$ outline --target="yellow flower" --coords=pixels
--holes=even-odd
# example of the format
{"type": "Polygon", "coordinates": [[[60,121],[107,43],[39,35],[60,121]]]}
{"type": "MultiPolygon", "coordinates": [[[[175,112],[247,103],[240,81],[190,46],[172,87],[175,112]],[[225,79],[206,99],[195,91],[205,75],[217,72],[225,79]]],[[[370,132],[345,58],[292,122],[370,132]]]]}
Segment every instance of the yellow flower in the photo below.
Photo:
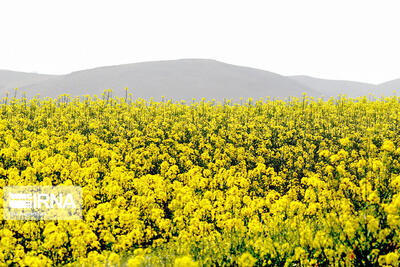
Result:
{"type": "Polygon", "coordinates": [[[239,257],[238,261],[238,265],[242,267],[249,267],[254,266],[257,261],[250,253],[246,252],[239,257]]]}
{"type": "Polygon", "coordinates": [[[182,257],[177,257],[174,262],[174,266],[177,267],[197,267],[198,265],[197,263],[192,260],[190,256],[180,256],[182,257]]]}
{"type": "Polygon", "coordinates": [[[391,140],[384,140],[382,145],[381,149],[389,152],[393,152],[396,148],[394,144],[391,140]]]}

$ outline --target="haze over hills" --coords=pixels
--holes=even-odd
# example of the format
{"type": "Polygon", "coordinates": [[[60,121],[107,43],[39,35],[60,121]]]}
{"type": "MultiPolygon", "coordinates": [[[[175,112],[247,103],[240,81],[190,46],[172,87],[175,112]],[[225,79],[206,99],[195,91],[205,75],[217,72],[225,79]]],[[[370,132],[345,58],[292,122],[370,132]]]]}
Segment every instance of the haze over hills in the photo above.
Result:
{"type": "Polygon", "coordinates": [[[113,88],[113,96],[125,96],[125,87],[129,87],[129,92],[133,93],[134,98],[140,97],[148,99],[153,96],[155,100],[160,100],[162,95],[168,99],[181,100],[190,100],[194,97],[198,100],[202,98],[222,100],[223,98],[236,100],[242,97],[246,98],[251,97],[255,99],[268,96],[284,98],[290,96],[300,96],[304,92],[311,96],[323,96],[328,97],[343,94],[350,96],[360,96],[372,93],[377,96],[383,95],[393,95],[394,90],[400,89],[400,79],[392,81],[379,85],[358,82],[320,79],[307,76],[285,76],[262,70],[228,64],[214,60],[202,59],[182,59],[176,60],[146,62],[104,67],[79,71],[64,75],[47,75],[6,71],[0,71],[0,93],[3,97],[6,91],[18,87],[22,93],[24,90],[29,98],[40,93],[41,97],[49,96],[54,97],[67,93],[72,96],[83,95],[101,95],[104,89],[113,88]]]}
{"type": "Polygon", "coordinates": [[[291,79],[274,73],[256,69],[222,63],[214,60],[193,59],[147,62],[104,67],[81,71],[59,76],[43,81],[36,82],[20,87],[21,91],[26,91],[29,97],[39,93],[43,96],[49,96],[54,97],[66,93],[72,95],[95,94],[100,95],[104,89],[112,88],[115,96],[125,96],[124,88],[128,87],[135,97],[149,98],[153,97],[158,101],[163,95],[168,99],[178,100],[182,99],[189,100],[193,98],[199,99],[203,97],[210,99],[215,98],[221,100],[225,98],[237,99],[241,97],[249,97],[258,98],[268,96],[276,97],[299,96],[306,91],[314,95],[319,94],[291,79]]]}
{"type": "Polygon", "coordinates": [[[1,92],[18,87],[20,87],[28,84],[33,83],[41,82],[47,79],[55,77],[54,75],[48,75],[32,73],[20,72],[5,70],[0,70],[0,88],[1,92]]]}
{"type": "Polygon", "coordinates": [[[387,95],[392,95],[395,93],[392,91],[397,91],[396,94],[397,96],[400,92],[400,79],[396,79],[380,84],[379,87],[380,89],[382,94],[387,95]]]}
{"type": "Polygon", "coordinates": [[[291,76],[289,77],[300,83],[319,92],[325,96],[337,96],[340,94],[345,94],[350,97],[354,97],[366,95],[370,93],[374,93],[374,94],[378,93],[378,86],[373,84],[358,82],[349,81],[341,80],[332,80],[316,78],[308,76],[291,76]]]}

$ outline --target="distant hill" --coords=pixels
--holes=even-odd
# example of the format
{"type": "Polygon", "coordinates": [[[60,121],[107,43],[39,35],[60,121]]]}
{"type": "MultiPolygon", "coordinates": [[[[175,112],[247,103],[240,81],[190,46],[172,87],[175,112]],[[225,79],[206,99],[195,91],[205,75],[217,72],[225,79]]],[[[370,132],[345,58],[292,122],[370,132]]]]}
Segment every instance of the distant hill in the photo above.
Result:
{"type": "Polygon", "coordinates": [[[14,89],[28,84],[35,83],[44,82],[42,81],[46,80],[57,76],[52,75],[46,75],[42,74],[30,73],[11,71],[5,70],[0,70],[0,92],[4,92],[7,90],[14,89]]]}
{"type": "Polygon", "coordinates": [[[350,81],[321,79],[308,76],[283,76],[275,73],[253,68],[233,65],[209,59],[182,59],[176,60],[146,62],[102,67],[79,71],[64,75],[47,75],[0,70],[0,96],[4,96],[6,91],[9,91],[16,87],[20,88],[20,92],[25,91],[28,97],[32,97],[38,94],[42,97],[56,97],[65,93],[72,96],[85,95],[96,95],[100,96],[105,89],[113,89],[113,96],[125,96],[125,87],[129,87],[129,92],[133,93],[134,98],[141,97],[147,99],[152,97],[159,101],[163,95],[166,99],[183,100],[199,99],[203,98],[221,100],[225,98],[237,100],[241,97],[246,98],[251,97],[255,99],[268,96],[284,98],[290,96],[300,96],[304,92],[311,96],[317,97],[322,96],[328,97],[343,94],[353,97],[367,95],[371,93],[378,96],[384,95],[388,96],[393,95],[393,90],[400,91],[400,79],[387,82],[379,85],[350,81]]]}
{"type": "Polygon", "coordinates": [[[366,83],[349,81],[341,80],[335,80],[321,79],[308,76],[289,76],[294,80],[321,93],[323,95],[328,97],[332,96],[336,96],[340,94],[345,94],[350,97],[355,97],[364,95],[368,95],[370,93],[377,93],[378,89],[377,85],[366,83]]]}
{"type": "Polygon", "coordinates": [[[294,80],[305,86],[315,90],[321,93],[322,95],[330,97],[331,96],[337,96],[340,94],[345,94],[350,97],[365,96],[372,94],[377,97],[386,96],[390,96],[394,95],[394,91],[396,91],[396,95],[400,95],[400,79],[394,80],[380,84],[374,84],[358,82],[341,80],[333,80],[316,78],[308,76],[289,76],[294,80]]]}
{"type": "Polygon", "coordinates": [[[395,94],[394,93],[394,91],[396,91],[396,95],[399,96],[400,96],[400,79],[397,79],[390,81],[380,84],[379,86],[381,93],[387,96],[395,94]]]}
{"type": "Polygon", "coordinates": [[[319,93],[287,77],[274,73],[256,69],[232,65],[212,60],[194,59],[147,62],[97,68],[75,72],[66,75],[56,76],[46,80],[32,82],[21,86],[21,90],[26,91],[29,97],[40,93],[42,97],[49,96],[54,97],[67,92],[73,96],[87,94],[95,94],[100,95],[104,89],[112,88],[115,96],[125,96],[124,88],[128,87],[135,97],[149,98],[153,96],[156,101],[163,96],[177,100],[185,99],[186,100],[205,98],[210,99],[214,98],[221,100],[225,98],[237,99],[241,97],[246,98],[250,97],[257,98],[269,96],[274,97],[299,96],[304,92],[317,96],[319,93]]]}

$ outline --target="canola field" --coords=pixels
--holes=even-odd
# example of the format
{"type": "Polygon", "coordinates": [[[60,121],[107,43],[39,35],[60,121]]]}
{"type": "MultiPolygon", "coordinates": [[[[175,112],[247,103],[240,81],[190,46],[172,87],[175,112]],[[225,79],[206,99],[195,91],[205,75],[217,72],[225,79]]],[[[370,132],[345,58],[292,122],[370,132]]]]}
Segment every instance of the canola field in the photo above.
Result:
{"type": "Polygon", "coordinates": [[[134,100],[130,97],[112,98],[104,97],[65,97],[26,100],[4,97],[0,106],[0,191],[7,185],[74,185],[83,187],[83,219],[76,221],[32,221],[0,220],[0,266],[50,266],[54,265],[93,266],[327,266],[399,265],[400,231],[400,97],[315,99],[306,96],[281,100],[245,100],[241,103],[206,101],[183,102],[134,100]]]}

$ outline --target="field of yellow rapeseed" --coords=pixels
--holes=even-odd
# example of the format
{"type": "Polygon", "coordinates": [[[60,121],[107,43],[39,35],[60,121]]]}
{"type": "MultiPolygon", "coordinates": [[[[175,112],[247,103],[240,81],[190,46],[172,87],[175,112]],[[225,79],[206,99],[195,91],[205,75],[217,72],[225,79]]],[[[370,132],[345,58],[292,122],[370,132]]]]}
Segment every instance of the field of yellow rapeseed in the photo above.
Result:
{"type": "Polygon", "coordinates": [[[265,265],[285,266],[314,265],[399,265],[400,231],[400,97],[374,99],[341,97],[324,100],[305,97],[285,100],[247,100],[242,103],[203,101],[189,103],[166,101],[156,102],[130,98],[88,97],[74,98],[63,96],[56,99],[27,99],[4,98],[0,108],[0,187],[16,185],[75,185],[83,187],[83,219],[79,221],[24,221],[0,220],[0,265],[31,266],[64,265],[78,266],[117,265],[135,266],[148,265],[196,266],[209,265],[237,265],[242,266],[265,265]]]}

